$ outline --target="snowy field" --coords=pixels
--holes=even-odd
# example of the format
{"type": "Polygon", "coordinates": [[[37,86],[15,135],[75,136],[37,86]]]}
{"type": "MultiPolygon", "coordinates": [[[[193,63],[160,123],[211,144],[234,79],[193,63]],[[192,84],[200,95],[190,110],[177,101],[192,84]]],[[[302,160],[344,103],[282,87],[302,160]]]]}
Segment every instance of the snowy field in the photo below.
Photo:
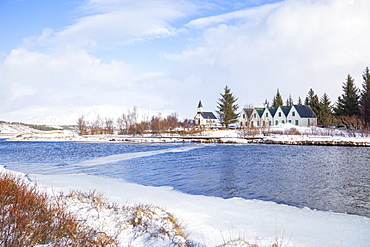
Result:
{"type": "MultiPolygon", "coordinates": [[[[160,207],[172,214],[186,227],[186,233],[190,236],[187,238],[202,246],[219,246],[233,239],[241,238],[251,243],[255,243],[261,246],[271,246],[277,237],[282,242],[282,246],[369,246],[370,240],[370,218],[366,217],[328,212],[311,210],[307,208],[302,209],[274,203],[255,200],[247,200],[239,198],[225,199],[214,197],[201,196],[184,194],[167,187],[150,187],[102,177],[81,174],[71,175],[44,175],[30,174],[26,176],[32,181],[36,182],[40,188],[52,193],[62,191],[67,193],[72,190],[87,191],[95,190],[105,196],[109,201],[122,204],[146,204],[160,207]]],[[[98,217],[86,208],[84,212],[90,220],[89,224],[103,224],[107,228],[114,232],[115,225],[112,218],[112,212],[106,211],[98,213],[98,217]]],[[[121,243],[133,243],[137,246],[147,246],[145,242],[132,240],[133,235],[120,236],[121,243]]],[[[153,246],[169,246],[167,242],[159,242],[153,246]]],[[[74,205],[73,209],[77,212],[84,207],[74,205]]],[[[4,173],[4,168],[0,166],[0,171],[4,173]]],[[[240,244],[231,246],[248,246],[240,244]]]]}
{"type": "Polygon", "coordinates": [[[105,135],[93,135],[79,136],[76,132],[68,130],[54,131],[42,131],[17,129],[14,125],[12,128],[0,124],[0,138],[7,138],[11,141],[101,141],[122,141],[145,142],[206,142],[212,139],[225,143],[249,143],[254,140],[264,143],[289,144],[340,145],[353,145],[366,146],[370,147],[370,136],[358,134],[350,134],[342,130],[328,129],[313,127],[298,127],[290,124],[286,124],[282,126],[274,127],[269,129],[270,133],[266,135],[262,133],[252,136],[243,136],[240,130],[222,130],[204,131],[196,135],[182,137],[175,134],[164,134],[160,136],[154,136],[150,134],[142,136],[105,135]],[[297,130],[300,134],[284,134],[293,130],[297,130]]]}

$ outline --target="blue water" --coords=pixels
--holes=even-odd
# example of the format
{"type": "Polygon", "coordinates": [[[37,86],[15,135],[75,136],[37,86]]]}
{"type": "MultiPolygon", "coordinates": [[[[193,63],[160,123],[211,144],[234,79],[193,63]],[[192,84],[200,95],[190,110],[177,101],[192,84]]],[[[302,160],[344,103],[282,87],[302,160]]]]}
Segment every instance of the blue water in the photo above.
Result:
{"type": "Polygon", "coordinates": [[[111,177],[150,186],[169,186],[186,193],[227,198],[236,197],[269,201],[300,207],[308,207],[314,209],[370,216],[370,148],[357,147],[265,145],[254,144],[248,145],[223,145],[177,144],[143,144],[109,143],[51,142],[10,142],[0,141],[0,164],[10,169],[27,173],[46,174],[60,174],[81,173],[111,177]],[[101,163],[97,157],[114,157],[120,154],[129,154],[128,158],[101,163]],[[147,152],[146,157],[129,156],[139,152],[147,152]],[[93,161],[87,165],[82,162],[87,160],[93,161]]]}

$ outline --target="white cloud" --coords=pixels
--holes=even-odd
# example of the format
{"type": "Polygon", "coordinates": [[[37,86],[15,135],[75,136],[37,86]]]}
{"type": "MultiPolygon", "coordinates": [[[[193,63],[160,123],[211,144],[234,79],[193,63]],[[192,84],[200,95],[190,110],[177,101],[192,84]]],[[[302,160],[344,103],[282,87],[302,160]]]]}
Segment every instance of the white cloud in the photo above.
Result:
{"type": "Polygon", "coordinates": [[[278,87],[286,99],[290,93],[295,100],[299,96],[304,98],[310,87],[321,96],[326,91],[334,102],[341,92],[341,85],[348,73],[355,77],[357,84],[361,86],[361,74],[364,68],[370,65],[370,49],[368,49],[370,16],[367,12],[370,7],[370,2],[366,0],[289,0],[214,16],[195,19],[182,26],[175,21],[188,19],[190,14],[207,8],[209,2],[200,6],[185,1],[157,0],[147,1],[89,0],[81,8],[83,15],[72,25],[59,32],[46,28],[40,36],[26,39],[24,47],[12,51],[0,66],[0,77],[2,81],[0,93],[0,112],[33,104],[54,105],[75,104],[79,105],[114,104],[147,108],[152,105],[153,109],[173,109],[186,117],[192,117],[197,103],[201,99],[207,110],[214,110],[220,93],[227,84],[239,99],[239,106],[250,103],[261,106],[265,99],[271,100],[278,87]],[[124,46],[114,60],[104,57],[105,48],[112,48],[111,53],[116,52],[115,47],[124,46]],[[138,41],[155,39],[162,37],[146,46],[141,44],[136,46],[138,41]],[[131,60],[129,56],[136,56],[135,52],[141,48],[139,57],[131,60]],[[88,52],[97,47],[102,48],[94,55],[88,52]],[[161,56],[167,47],[169,51],[180,51],[161,56]],[[124,53],[132,47],[134,51],[129,54],[124,53]],[[177,37],[171,35],[187,30],[177,37]],[[136,67],[126,61],[135,61],[136,67]],[[36,44],[44,48],[32,47],[36,44]],[[185,46],[186,50],[179,49],[185,46]]]}
{"type": "Polygon", "coordinates": [[[178,82],[167,78],[165,74],[160,72],[153,72],[141,74],[135,74],[132,67],[122,62],[113,60],[109,63],[105,63],[101,60],[89,54],[85,50],[67,47],[65,49],[49,54],[37,52],[31,52],[21,48],[12,50],[0,67],[0,76],[2,80],[2,89],[0,101],[0,112],[8,112],[31,105],[75,106],[101,104],[112,104],[130,107],[135,106],[148,109],[150,105],[155,109],[161,109],[165,106],[170,106],[169,102],[175,101],[178,82]]]}
{"type": "Polygon", "coordinates": [[[361,85],[361,74],[364,68],[369,65],[370,57],[370,51],[367,44],[370,39],[370,16],[367,11],[370,7],[370,2],[365,0],[354,1],[320,0],[287,0],[277,4],[201,19],[191,22],[187,25],[203,29],[203,38],[197,40],[196,46],[179,54],[166,55],[171,61],[179,63],[179,70],[173,74],[184,76],[182,80],[186,80],[190,74],[197,74],[203,83],[199,87],[201,92],[212,93],[221,92],[224,85],[229,85],[239,98],[239,105],[250,103],[261,106],[265,99],[271,100],[278,87],[286,99],[290,93],[296,100],[300,95],[303,99],[311,87],[321,96],[325,92],[329,94],[334,102],[341,92],[341,84],[348,73],[359,79],[356,84],[361,85]]]}
{"type": "Polygon", "coordinates": [[[201,28],[205,28],[213,25],[217,25],[222,23],[226,23],[237,20],[240,21],[240,19],[244,23],[251,21],[254,23],[262,17],[264,17],[274,9],[279,4],[267,4],[260,7],[249,8],[215,16],[204,17],[190,21],[186,26],[189,27],[201,28]]]}
{"type": "Polygon", "coordinates": [[[66,48],[53,54],[45,54],[37,52],[32,52],[22,49],[13,49],[0,68],[0,74],[3,82],[1,86],[9,89],[7,95],[1,99],[3,105],[10,107],[16,105],[24,106],[31,103],[48,104],[72,104],[78,101],[84,102],[94,99],[98,100],[105,98],[103,92],[107,90],[122,90],[128,86],[131,76],[131,71],[130,67],[122,62],[116,61],[105,63],[81,49],[66,48]]]}
{"type": "Polygon", "coordinates": [[[147,0],[125,1],[113,0],[108,2],[100,0],[89,0],[82,8],[88,15],[77,19],[75,24],[56,34],[56,40],[66,44],[72,44],[84,47],[108,47],[128,44],[142,40],[151,39],[171,35],[176,32],[176,29],[170,25],[176,20],[184,17],[196,7],[192,4],[184,1],[162,0],[157,0],[145,1],[147,0]]]}

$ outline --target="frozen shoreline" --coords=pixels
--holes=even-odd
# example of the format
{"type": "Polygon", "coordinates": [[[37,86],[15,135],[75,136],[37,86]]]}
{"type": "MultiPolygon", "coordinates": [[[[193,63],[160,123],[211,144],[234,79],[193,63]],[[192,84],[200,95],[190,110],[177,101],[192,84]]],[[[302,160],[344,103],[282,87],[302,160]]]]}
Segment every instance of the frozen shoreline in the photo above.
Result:
{"type": "Polygon", "coordinates": [[[308,127],[301,127],[290,124],[282,124],[278,126],[262,129],[255,129],[256,132],[252,135],[245,129],[240,130],[236,129],[232,130],[205,130],[200,133],[192,135],[181,136],[175,133],[169,134],[155,135],[147,134],[143,136],[109,135],[90,135],[80,136],[74,131],[69,130],[51,131],[40,131],[22,125],[0,124],[0,139],[7,139],[10,141],[74,141],[113,142],[126,142],[149,143],[180,142],[184,143],[188,142],[201,143],[223,143],[246,144],[252,143],[269,144],[300,145],[317,145],[340,146],[357,146],[370,147],[370,136],[365,136],[358,133],[349,133],[340,129],[330,128],[308,127]]]}
{"type": "MultiPolygon", "coordinates": [[[[261,246],[267,246],[274,242],[275,237],[281,238],[284,246],[367,246],[370,241],[370,218],[360,216],[313,210],[306,208],[299,208],[275,203],[256,200],[247,200],[239,198],[224,199],[215,197],[185,194],[168,187],[157,187],[145,186],[109,178],[82,174],[58,175],[48,175],[30,174],[26,176],[32,181],[37,183],[40,188],[50,193],[65,192],[72,190],[88,191],[95,190],[103,195],[112,202],[123,204],[146,204],[161,207],[172,214],[187,226],[186,230],[191,240],[208,246],[218,246],[226,241],[240,237],[251,243],[257,243],[261,246]]],[[[5,172],[4,168],[0,166],[0,172],[5,172]]]]}
{"type": "Polygon", "coordinates": [[[370,147],[370,137],[356,137],[334,136],[301,135],[279,135],[261,136],[239,137],[235,134],[235,131],[230,131],[217,134],[217,132],[201,136],[135,136],[109,135],[94,135],[82,136],[69,132],[46,132],[6,135],[0,136],[0,138],[4,138],[10,141],[65,141],[110,142],[125,142],[148,143],[163,143],[167,142],[196,143],[222,143],[245,144],[255,143],[264,144],[302,145],[316,145],[339,146],[357,146],[370,147]]]}

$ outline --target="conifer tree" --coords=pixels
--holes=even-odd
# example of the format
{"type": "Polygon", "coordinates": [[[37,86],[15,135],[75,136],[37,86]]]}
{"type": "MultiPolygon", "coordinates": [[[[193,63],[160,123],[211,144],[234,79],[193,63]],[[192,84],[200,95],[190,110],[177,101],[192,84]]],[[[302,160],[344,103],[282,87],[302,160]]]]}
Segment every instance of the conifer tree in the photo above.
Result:
{"type": "Polygon", "coordinates": [[[337,102],[335,110],[334,108],[335,114],[335,115],[340,116],[342,115],[347,116],[354,116],[359,115],[359,98],[358,91],[359,91],[356,87],[354,83],[354,79],[352,78],[350,74],[349,73],[345,82],[344,82],[342,87],[343,91],[342,95],[338,97],[338,101],[337,102]]]}
{"type": "Polygon", "coordinates": [[[370,125],[370,74],[369,69],[367,66],[362,76],[363,80],[363,89],[361,93],[360,106],[361,114],[364,120],[366,121],[367,125],[370,125]]]}
{"type": "Polygon", "coordinates": [[[219,99],[217,109],[218,107],[218,111],[216,111],[219,115],[220,120],[221,124],[227,128],[229,128],[230,124],[236,123],[238,120],[239,114],[237,113],[236,112],[239,107],[236,103],[237,99],[233,94],[228,86],[227,85],[224,89],[224,93],[219,95],[221,95],[221,98],[219,99]]]}
{"type": "Polygon", "coordinates": [[[273,99],[272,106],[273,107],[283,106],[283,100],[281,95],[279,91],[279,89],[277,89],[277,92],[273,99]]]}
{"type": "Polygon", "coordinates": [[[329,126],[333,125],[334,121],[334,118],[329,97],[326,93],[324,93],[320,100],[320,109],[318,115],[318,124],[320,125],[329,126]]]}
{"type": "Polygon", "coordinates": [[[302,102],[301,97],[298,97],[298,105],[302,105],[302,102]]]}
{"type": "Polygon", "coordinates": [[[289,97],[286,102],[286,106],[292,106],[294,104],[291,94],[289,94],[289,97]]]}
{"type": "Polygon", "coordinates": [[[319,99],[317,95],[312,88],[311,88],[308,93],[305,100],[305,105],[309,105],[318,117],[320,110],[320,104],[319,99]]]}

